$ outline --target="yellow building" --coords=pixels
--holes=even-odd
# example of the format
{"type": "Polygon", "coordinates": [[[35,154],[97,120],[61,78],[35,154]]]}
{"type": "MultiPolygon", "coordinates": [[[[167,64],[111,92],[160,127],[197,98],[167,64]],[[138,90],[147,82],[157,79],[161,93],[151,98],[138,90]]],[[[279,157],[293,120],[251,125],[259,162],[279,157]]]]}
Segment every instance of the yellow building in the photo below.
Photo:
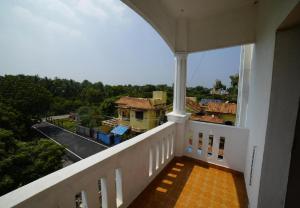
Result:
{"type": "Polygon", "coordinates": [[[127,97],[122,97],[114,103],[118,104],[117,105],[118,111],[118,124],[125,125],[130,127],[132,131],[139,132],[143,132],[155,127],[159,125],[163,120],[165,115],[166,107],[166,103],[167,97],[166,92],[160,91],[153,91],[153,98],[137,98],[125,96],[127,97]]]}

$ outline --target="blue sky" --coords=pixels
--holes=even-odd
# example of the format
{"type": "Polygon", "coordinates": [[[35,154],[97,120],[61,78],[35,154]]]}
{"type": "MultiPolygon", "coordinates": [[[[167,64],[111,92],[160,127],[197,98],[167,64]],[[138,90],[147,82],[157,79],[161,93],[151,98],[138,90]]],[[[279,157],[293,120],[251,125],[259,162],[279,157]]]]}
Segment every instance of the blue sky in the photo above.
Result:
{"type": "MultiPolygon", "coordinates": [[[[172,52],[152,27],[119,0],[1,0],[0,5],[0,74],[25,74],[72,79],[79,81],[86,79],[93,82],[100,81],[106,84],[166,84],[171,85],[173,81],[174,59],[172,52]]],[[[229,75],[238,73],[240,47],[222,49],[190,54],[188,61],[188,73],[187,82],[188,86],[202,85],[211,88],[215,79],[221,79],[225,84],[229,84],[229,75]]]]}

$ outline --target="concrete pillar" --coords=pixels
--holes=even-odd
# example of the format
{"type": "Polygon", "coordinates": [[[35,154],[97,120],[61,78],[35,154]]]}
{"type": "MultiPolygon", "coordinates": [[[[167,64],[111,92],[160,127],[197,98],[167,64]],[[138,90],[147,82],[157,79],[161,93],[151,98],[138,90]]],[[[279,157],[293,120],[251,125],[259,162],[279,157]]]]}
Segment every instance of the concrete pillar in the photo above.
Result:
{"type": "Polygon", "coordinates": [[[185,113],[185,107],[186,87],[187,67],[187,53],[176,53],[175,56],[175,76],[174,85],[173,104],[173,112],[176,114],[184,115],[185,113]]]}
{"type": "Polygon", "coordinates": [[[239,79],[239,84],[237,105],[237,109],[236,126],[241,127],[245,127],[245,123],[247,118],[247,109],[248,105],[249,89],[250,73],[252,60],[253,44],[249,44],[251,45],[243,45],[241,48],[240,64],[239,79]]]}
{"type": "Polygon", "coordinates": [[[175,156],[182,156],[183,154],[185,142],[185,137],[187,121],[189,115],[187,115],[185,111],[186,95],[186,89],[187,67],[187,53],[176,53],[175,56],[175,78],[174,82],[173,105],[173,110],[171,113],[167,114],[168,118],[168,121],[172,121],[177,123],[175,137],[175,156]]]}

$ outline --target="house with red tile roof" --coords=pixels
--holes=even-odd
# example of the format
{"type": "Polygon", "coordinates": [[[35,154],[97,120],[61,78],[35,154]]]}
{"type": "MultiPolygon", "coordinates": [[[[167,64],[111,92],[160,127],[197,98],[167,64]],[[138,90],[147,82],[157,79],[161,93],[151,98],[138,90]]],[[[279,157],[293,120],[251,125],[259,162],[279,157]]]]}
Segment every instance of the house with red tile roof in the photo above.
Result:
{"type": "Polygon", "coordinates": [[[166,92],[160,91],[153,91],[153,98],[143,98],[127,97],[129,96],[122,97],[115,102],[117,106],[118,110],[118,124],[128,126],[130,127],[132,131],[139,132],[144,132],[157,126],[164,121],[165,114],[166,110],[166,105],[167,97],[166,92]]]}

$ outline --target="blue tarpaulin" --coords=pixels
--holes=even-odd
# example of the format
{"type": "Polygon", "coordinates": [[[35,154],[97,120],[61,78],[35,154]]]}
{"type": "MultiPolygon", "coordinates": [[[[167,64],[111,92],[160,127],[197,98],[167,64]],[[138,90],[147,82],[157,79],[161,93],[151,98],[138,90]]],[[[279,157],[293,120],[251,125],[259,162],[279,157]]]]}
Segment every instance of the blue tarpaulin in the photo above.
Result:
{"type": "Polygon", "coordinates": [[[115,127],[111,132],[111,133],[119,135],[123,135],[128,129],[128,127],[126,126],[119,125],[115,127]]]}

